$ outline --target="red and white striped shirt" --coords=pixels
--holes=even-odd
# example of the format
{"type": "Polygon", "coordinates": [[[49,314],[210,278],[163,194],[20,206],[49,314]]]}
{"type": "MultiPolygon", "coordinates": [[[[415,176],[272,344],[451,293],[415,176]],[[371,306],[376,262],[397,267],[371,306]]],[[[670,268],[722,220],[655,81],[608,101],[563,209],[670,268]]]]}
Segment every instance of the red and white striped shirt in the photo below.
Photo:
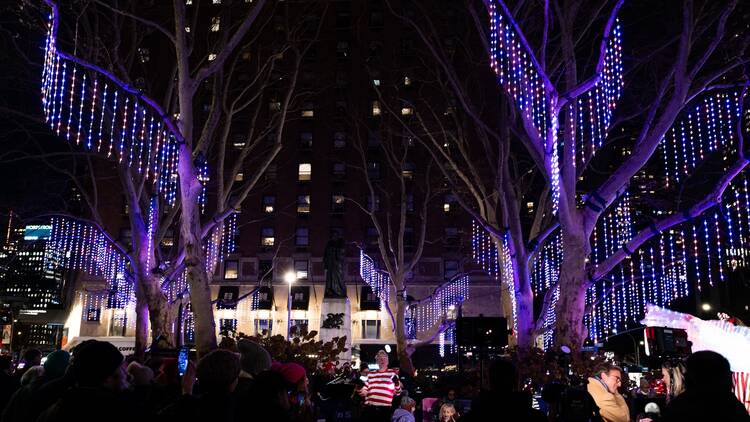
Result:
{"type": "Polygon", "coordinates": [[[397,387],[393,381],[393,377],[398,375],[398,369],[387,369],[383,371],[369,372],[365,385],[366,393],[365,405],[382,406],[391,406],[395,394],[400,394],[401,390],[400,382],[397,387]]]}

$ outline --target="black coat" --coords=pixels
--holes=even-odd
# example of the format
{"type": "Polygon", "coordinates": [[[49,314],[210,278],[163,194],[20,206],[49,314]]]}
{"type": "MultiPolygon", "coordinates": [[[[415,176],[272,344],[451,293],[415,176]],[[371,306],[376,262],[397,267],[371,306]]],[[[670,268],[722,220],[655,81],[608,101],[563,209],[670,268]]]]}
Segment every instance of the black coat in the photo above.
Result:
{"type": "Polygon", "coordinates": [[[671,400],[663,413],[663,422],[713,421],[732,422],[750,422],[750,416],[740,401],[730,392],[723,393],[700,392],[694,392],[686,391],[671,400]]]}

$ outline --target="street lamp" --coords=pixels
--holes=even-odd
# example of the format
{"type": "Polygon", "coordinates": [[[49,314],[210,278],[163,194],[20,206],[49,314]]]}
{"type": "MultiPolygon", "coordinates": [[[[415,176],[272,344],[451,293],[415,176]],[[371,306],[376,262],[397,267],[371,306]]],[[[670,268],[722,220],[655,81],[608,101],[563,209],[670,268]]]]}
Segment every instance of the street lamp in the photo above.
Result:
{"type": "Polygon", "coordinates": [[[287,339],[291,341],[291,312],[292,306],[291,293],[291,289],[292,285],[296,280],[296,275],[294,271],[289,271],[284,274],[284,280],[288,285],[288,304],[287,327],[287,339]]]}
{"type": "Polygon", "coordinates": [[[701,306],[702,310],[707,312],[711,310],[712,307],[711,306],[709,303],[703,303],[701,306]]]}

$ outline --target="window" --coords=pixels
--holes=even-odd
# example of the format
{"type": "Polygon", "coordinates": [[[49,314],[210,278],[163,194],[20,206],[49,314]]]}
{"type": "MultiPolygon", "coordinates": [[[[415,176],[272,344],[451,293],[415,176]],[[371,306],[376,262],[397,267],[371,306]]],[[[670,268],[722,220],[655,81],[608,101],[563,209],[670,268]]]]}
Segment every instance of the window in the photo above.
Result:
{"type": "Polygon", "coordinates": [[[277,176],[277,168],[276,164],[270,164],[267,168],[265,174],[266,181],[267,180],[275,180],[277,176]]]}
{"type": "Polygon", "coordinates": [[[378,133],[379,132],[371,131],[369,132],[368,133],[368,147],[376,147],[380,146],[381,143],[380,136],[378,133]]]}
{"type": "Polygon", "coordinates": [[[350,47],[348,42],[346,41],[339,41],[337,44],[336,54],[338,59],[345,59],[349,57],[350,53],[350,47]]]}
{"type": "Polygon", "coordinates": [[[239,264],[237,260],[226,260],[224,263],[224,279],[238,279],[239,271],[239,264]]]}
{"type": "Polygon", "coordinates": [[[86,321],[89,322],[98,322],[100,321],[101,313],[101,308],[97,308],[91,307],[87,309],[86,316],[86,321]]]}
{"type": "Polygon", "coordinates": [[[307,280],[308,276],[308,260],[294,260],[294,268],[297,280],[307,280]]]}
{"type": "Polygon", "coordinates": [[[405,162],[403,165],[402,172],[402,176],[407,180],[412,180],[414,176],[414,172],[416,167],[414,163],[412,162],[405,162]]]}
{"type": "Polygon", "coordinates": [[[309,149],[312,148],[313,140],[313,136],[312,132],[302,132],[300,135],[300,144],[301,148],[305,149],[309,149]]]}
{"type": "Polygon", "coordinates": [[[413,247],[414,245],[414,231],[412,227],[406,227],[404,231],[404,246],[407,247],[413,247]]]}
{"type": "Polygon", "coordinates": [[[216,16],[217,17],[212,17],[211,22],[210,31],[213,32],[218,32],[220,29],[220,17],[216,16]]]}
{"type": "Polygon", "coordinates": [[[374,227],[368,227],[366,231],[365,241],[368,246],[377,246],[378,242],[379,235],[377,229],[374,227]]]}
{"type": "Polygon", "coordinates": [[[343,194],[339,193],[336,193],[332,195],[331,207],[331,211],[334,213],[343,213],[344,211],[345,198],[343,194]]]}
{"type": "Polygon", "coordinates": [[[234,148],[239,150],[243,149],[246,145],[246,141],[243,135],[235,135],[233,139],[233,144],[232,144],[234,148]]]}
{"type": "Polygon", "coordinates": [[[307,247],[309,244],[309,228],[297,228],[295,235],[295,245],[298,247],[307,247]]]}
{"type": "Polygon", "coordinates": [[[414,112],[413,108],[410,104],[406,103],[405,102],[402,106],[401,111],[401,115],[404,116],[410,116],[414,114],[414,112]]]}
{"type": "Polygon", "coordinates": [[[456,276],[459,271],[459,262],[456,260],[444,260],[444,279],[449,280],[456,276]]]}
{"type": "Polygon", "coordinates": [[[295,335],[303,335],[308,333],[308,319],[292,319],[290,326],[290,334],[295,335]]]}
{"type": "Polygon", "coordinates": [[[447,213],[451,212],[455,204],[456,200],[456,198],[451,194],[446,194],[444,198],[443,210],[446,214],[447,213]]]}
{"type": "Polygon", "coordinates": [[[309,214],[310,210],[310,195],[298,195],[297,200],[297,213],[300,214],[309,214]]]}
{"type": "Polygon", "coordinates": [[[362,339],[380,339],[380,335],[381,321],[379,320],[362,320],[362,339]]]}
{"type": "Polygon", "coordinates": [[[369,21],[369,26],[373,28],[382,28],[384,25],[384,17],[383,12],[378,10],[375,10],[370,12],[369,21]]]}
{"type": "Polygon", "coordinates": [[[147,63],[150,59],[150,53],[148,48],[137,48],[139,59],[141,63],[147,63]]]}
{"type": "Polygon", "coordinates": [[[346,11],[338,11],[336,14],[336,29],[345,29],[350,27],[351,21],[351,16],[350,12],[346,11]]]}
{"type": "Polygon", "coordinates": [[[346,72],[339,70],[337,71],[336,72],[336,78],[335,76],[336,85],[340,87],[346,87],[348,84],[348,76],[346,72]]]}
{"type": "Polygon", "coordinates": [[[275,229],[266,227],[267,228],[262,228],[261,233],[261,245],[264,247],[273,247],[275,242],[274,230],[275,229]]]}
{"type": "Polygon", "coordinates": [[[239,297],[239,287],[235,286],[221,286],[218,294],[216,304],[218,309],[237,309],[237,301],[239,297]]]}
{"type": "Polygon", "coordinates": [[[372,41],[369,43],[368,50],[368,57],[371,59],[375,59],[380,57],[383,49],[383,45],[381,42],[377,41],[372,41]]]}
{"type": "Polygon", "coordinates": [[[224,335],[228,335],[230,336],[234,335],[237,331],[237,319],[229,319],[219,318],[219,332],[224,335]]]}
{"type": "Polygon", "coordinates": [[[369,286],[362,286],[360,292],[360,310],[371,310],[380,311],[380,301],[376,294],[372,290],[369,286]]]}
{"type": "Polygon", "coordinates": [[[304,102],[302,108],[301,116],[307,118],[314,117],[314,104],[311,102],[304,102]]]}
{"type": "Polygon", "coordinates": [[[380,177],[380,163],[378,162],[368,162],[367,165],[367,171],[368,177],[374,180],[378,180],[380,177]]]}
{"type": "Polygon", "coordinates": [[[379,211],[380,209],[380,199],[379,195],[375,194],[373,198],[373,195],[367,195],[367,209],[371,211],[379,211]]]}
{"type": "Polygon", "coordinates": [[[529,214],[532,214],[534,210],[534,202],[527,202],[526,207],[527,205],[527,210],[529,214]]]}
{"type": "Polygon", "coordinates": [[[330,227],[329,234],[330,238],[343,238],[344,236],[344,229],[341,227],[330,227]]]}
{"type": "Polygon", "coordinates": [[[373,85],[377,87],[378,87],[382,84],[381,83],[380,79],[373,79],[372,82],[373,80],[373,85]]]}
{"type": "Polygon", "coordinates": [[[373,100],[371,104],[371,110],[372,116],[380,116],[381,114],[381,107],[379,101],[375,100],[373,100]]]}
{"type": "Polygon", "coordinates": [[[338,177],[342,177],[346,175],[346,164],[342,162],[337,162],[333,164],[333,169],[332,171],[334,176],[338,177]]]}
{"type": "Polygon", "coordinates": [[[459,232],[457,227],[444,227],[445,244],[448,246],[457,246],[459,239],[459,232]]]}
{"type": "MultiPolygon", "coordinates": [[[[259,280],[267,281],[271,281],[273,278],[273,260],[260,260],[258,267],[258,276],[259,280]]],[[[258,300],[262,300],[261,296],[263,287],[257,292],[258,300]]],[[[268,294],[266,291],[266,301],[268,294]]]]}
{"type": "Polygon", "coordinates": [[[273,323],[273,319],[255,319],[254,324],[255,334],[259,336],[270,336],[272,331],[273,323]]]}
{"type": "Polygon", "coordinates": [[[298,180],[301,181],[310,181],[311,179],[312,168],[311,163],[300,163],[298,167],[298,180]]]}
{"type": "Polygon", "coordinates": [[[244,173],[242,172],[238,172],[235,176],[234,181],[238,182],[242,182],[244,179],[244,173]]]}
{"type": "Polygon", "coordinates": [[[271,99],[269,102],[269,111],[274,112],[279,112],[281,109],[281,102],[277,99],[271,99]]]}
{"type": "Polygon", "coordinates": [[[308,310],[309,306],[310,288],[309,286],[292,286],[291,291],[292,306],[291,309],[294,310],[308,310]]]}
{"type": "Polygon", "coordinates": [[[407,193],[406,198],[406,208],[407,212],[413,212],[414,210],[414,197],[413,193],[407,193]]]}
{"type": "Polygon", "coordinates": [[[338,149],[345,148],[346,144],[346,133],[344,132],[335,132],[334,135],[334,148],[338,149]]]}
{"type": "Polygon", "coordinates": [[[414,40],[409,38],[403,38],[405,39],[401,39],[401,55],[406,56],[407,56],[411,55],[414,49],[414,40]]]}
{"type": "Polygon", "coordinates": [[[263,197],[263,212],[269,214],[274,212],[275,210],[275,196],[272,196],[268,195],[263,197]]]}
{"type": "Polygon", "coordinates": [[[412,79],[408,76],[404,76],[403,81],[403,85],[406,87],[411,86],[412,82],[412,79]]]}

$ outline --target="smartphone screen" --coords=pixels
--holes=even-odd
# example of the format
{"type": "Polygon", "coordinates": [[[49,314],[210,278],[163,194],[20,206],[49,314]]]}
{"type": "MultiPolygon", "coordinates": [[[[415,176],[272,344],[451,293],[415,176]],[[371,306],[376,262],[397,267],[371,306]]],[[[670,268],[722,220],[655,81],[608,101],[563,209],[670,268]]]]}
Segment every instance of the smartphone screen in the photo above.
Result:
{"type": "Polygon", "coordinates": [[[178,358],[178,372],[180,376],[184,375],[187,369],[188,363],[188,353],[189,351],[187,347],[181,347],[179,351],[178,358]]]}

